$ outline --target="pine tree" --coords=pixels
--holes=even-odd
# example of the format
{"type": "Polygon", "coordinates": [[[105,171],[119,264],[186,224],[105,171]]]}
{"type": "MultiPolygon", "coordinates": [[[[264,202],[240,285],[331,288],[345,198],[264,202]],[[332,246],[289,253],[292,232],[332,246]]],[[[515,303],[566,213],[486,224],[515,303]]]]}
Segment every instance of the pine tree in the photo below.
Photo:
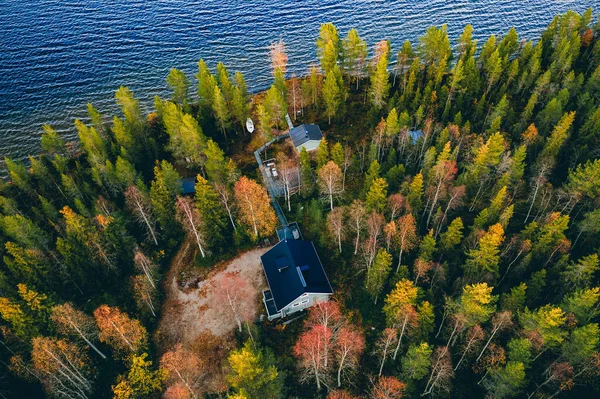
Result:
{"type": "Polygon", "coordinates": [[[465,273],[475,280],[494,278],[498,276],[499,248],[504,239],[504,230],[500,224],[496,224],[491,226],[479,241],[477,248],[469,250],[468,257],[465,266],[465,273]]]}
{"type": "Polygon", "coordinates": [[[175,68],[172,68],[167,76],[166,81],[173,91],[173,101],[181,106],[185,109],[187,105],[189,94],[188,94],[190,83],[184,72],[179,70],[175,68]]]}
{"type": "Polygon", "coordinates": [[[384,211],[386,204],[387,195],[387,191],[388,185],[386,180],[382,178],[376,178],[372,183],[366,196],[366,208],[368,212],[374,210],[380,213],[384,211]]]}
{"type": "Polygon", "coordinates": [[[374,107],[380,109],[386,104],[389,93],[389,75],[388,71],[389,57],[389,46],[386,41],[382,46],[380,42],[381,53],[378,56],[371,75],[369,92],[370,92],[371,101],[374,107]]]}
{"type": "Polygon", "coordinates": [[[229,124],[230,116],[226,101],[219,87],[215,86],[214,90],[213,103],[213,110],[215,117],[219,123],[223,134],[225,138],[227,137],[226,132],[226,128],[229,124]]]}
{"type": "Polygon", "coordinates": [[[197,91],[200,106],[206,109],[212,110],[213,105],[216,82],[216,80],[208,68],[204,60],[200,59],[198,63],[198,72],[195,76],[198,81],[198,93],[197,91]]]}
{"type": "Polygon", "coordinates": [[[340,50],[339,36],[336,27],[331,23],[325,23],[320,26],[319,38],[317,40],[317,54],[321,64],[321,67],[325,74],[328,74],[331,69],[337,64],[338,57],[340,50]]]}
{"type": "Polygon", "coordinates": [[[228,379],[234,389],[248,399],[257,399],[271,397],[278,397],[282,388],[282,383],[273,358],[271,355],[256,347],[247,341],[243,347],[230,353],[228,359],[231,370],[228,379]]]}
{"type": "Polygon", "coordinates": [[[365,287],[370,296],[373,297],[376,304],[384,284],[391,270],[392,258],[390,254],[384,249],[379,249],[372,265],[367,271],[367,274],[365,287]]]}
{"type": "Polygon", "coordinates": [[[360,38],[356,29],[350,29],[342,44],[343,48],[343,62],[344,72],[354,77],[356,81],[356,88],[358,91],[360,80],[364,72],[366,65],[366,60],[368,51],[366,42],[360,38]]]}
{"type": "Polygon", "coordinates": [[[334,65],[326,75],[322,91],[323,99],[325,106],[329,124],[331,124],[331,118],[336,115],[343,99],[342,97],[343,88],[340,84],[342,80],[341,74],[338,66],[334,65]]]}
{"type": "Polygon", "coordinates": [[[431,366],[431,355],[433,351],[427,342],[423,342],[417,345],[410,345],[406,354],[402,359],[402,369],[404,374],[409,378],[413,380],[420,380],[428,374],[431,366]]]}

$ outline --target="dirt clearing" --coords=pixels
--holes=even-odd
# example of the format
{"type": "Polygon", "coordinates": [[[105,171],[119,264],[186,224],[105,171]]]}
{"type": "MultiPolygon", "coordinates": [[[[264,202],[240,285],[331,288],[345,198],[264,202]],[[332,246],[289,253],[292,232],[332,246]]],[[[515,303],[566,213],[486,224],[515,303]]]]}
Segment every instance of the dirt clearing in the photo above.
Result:
{"type": "Polygon", "coordinates": [[[255,249],[241,254],[235,258],[215,265],[205,277],[200,280],[195,288],[179,288],[177,281],[178,271],[184,263],[193,261],[193,247],[187,242],[182,245],[179,252],[173,261],[165,281],[166,298],[163,306],[162,315],[157,336],[163,351],[180,342],[186,346],[192,345],[198,337],[208,334],[228,342],[237,326],[236,322],[227,303],[220,303],[214,299],[218,289],[217,281],[221,279],[223,274],[232,274],[237,275],[246,282],[248,288],[244,301],[253,304],[250,308],[255,320],[263,310],[262,306],[261,291],[266,288],[266,284],[259,258],[268,248],[255,249]]]}

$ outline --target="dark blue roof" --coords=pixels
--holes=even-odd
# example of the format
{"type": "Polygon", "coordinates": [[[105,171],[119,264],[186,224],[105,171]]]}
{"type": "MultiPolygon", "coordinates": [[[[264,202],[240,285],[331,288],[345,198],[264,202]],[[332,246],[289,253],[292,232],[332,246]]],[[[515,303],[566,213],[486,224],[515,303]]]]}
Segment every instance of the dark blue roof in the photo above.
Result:
{"type": "Polygon", "coordinates": [[[312,242],[301,240],[282,240],[261,257],[262,266],[278,311],[280,310],[305,293],[333,293],[331,286],[312,242]]]}
{"type": "Polygon", "coordinates": [[[195,193],[195,184],[196,178],[194,177],[187,177],[180,179],[180,183],[182,192],[184,194],[191,194],[195,193]]]}
{"type": "Polygon", "coordinates": [[[417,142],[420,137],[424,135],[423,134],[421,130],[410,130],[412,131],[408,131],[408,135],[412,138],[413,142],[417,142]]]}
{"type": "Polygon", "coordinates": [[[290,130],[289,134],[292,140],[295,147],[297,147],[305,143],[310,140],[321,140],[323,135],[318,125],[314,124],[305,124],[295,127],[290,130]]]}

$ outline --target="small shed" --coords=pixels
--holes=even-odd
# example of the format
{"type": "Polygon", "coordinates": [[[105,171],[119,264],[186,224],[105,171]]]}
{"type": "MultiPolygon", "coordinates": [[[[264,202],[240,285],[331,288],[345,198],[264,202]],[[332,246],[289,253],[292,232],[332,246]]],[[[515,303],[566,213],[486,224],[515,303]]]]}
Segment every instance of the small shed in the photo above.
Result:
{"type": "Polygon", "coordinates": [[[182,194],[187,195],[191,194],[195,194],[195,188],[196,178],[194,177],[186,177],[179,179],[182,194]]]}
{"type": "Polygon", "coordinates": [[[333,291],[312,241],[289,239],[283,239],[260,258],[269,288],[263,292],[263,300],[269,320],[284,317],[305,309],[318,302],[327,301],[333,293],[333,291]]]}
{"type": "Polygon", "coordinates": [[[322,132],[318,125],[314,124],[303,124],[298,126],[291,129],[289,134],[295,147],[299,151],[304,147],[307,151],[311,151],[317,149],[320,143],[323,136],[322,132]]]}

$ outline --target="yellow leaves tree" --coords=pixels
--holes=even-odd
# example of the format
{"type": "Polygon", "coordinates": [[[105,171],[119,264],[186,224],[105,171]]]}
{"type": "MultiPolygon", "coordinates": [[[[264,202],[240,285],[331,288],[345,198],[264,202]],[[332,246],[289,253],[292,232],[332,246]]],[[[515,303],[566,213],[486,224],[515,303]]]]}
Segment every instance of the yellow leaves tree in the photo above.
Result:
{"type": "Polygon", "coordinates": [[[7,298],[0,297],[0,317],[10,325],[10,331],[18,337],[24,338],[30,337],[37,334],[37,328],[34,324],[33,319],[25,313],[19,304],[14,302],[7,298]]]}
{"type": "Polygon", "coordinates": [[[495,304],[497,300],[497,296],[492,295],[493,287],[489,287],[487,283],[479,283],[477,284],[468,285],[463,288],[463,293],[460,299],[460,312],[464,317],[465,323],[469,326],[482,323],[489,319],[495,309],[495,304]]]}
{"type": "Polygon", "coordinates": [[[127,374],[118,376],[117,385],[111,387],[114,395],[113,399],[124,399],[145,398],[149,396],[154,392],[161,389],[164,380],[166,375],[165,371],[161,369],[157,370],[152,370],[152,361],[146,359],[148,355],[146,352],[140,355],[132,355],[129,361],[129,369],[127,374]]]}
{"type": "Polygon", "coordinates": [[[563,330],[562,328],[566,321],[566,315],[561,308],[550,305],[545,305],[532,312],[526,309],[521,318],[521,322],[528,338],[539,345],[543,346],[545,351],[546,349],[556,347],[562,343],[567,335],[567,331],[563,330]]]}
{"type": "Polygon", "coordinates": [[[249,341],[241,349],[231,352],[228,358],[228,362],[232,370],[228,377],[228,379],[234,389],[240,394],[249,399],[275,398],[279,396],[281,385],[278,379],[278,372],[276,368],[260,350],[255,349],[249,341]]]}
{"type": "Polygon", "coordinates": [[[452,317],[455,322],[446,347],[448,347],[454,336],[465,328],[471,327],[477,324],[481,324],[488,320],[495,310],[498,297],[491,294],[494,287],[490,287],[487,283],[478,283],[464,286],[461,296],[458,301],[448,303],[452,313],[452,317]]]}
{"type": "Polygon", "coordinates": [[[116,307],[112,308],[106,305],[100,305],[94,312],[94,317],[100,330],[99,337],[100,341],[109,345],[116,351],[124,355],[130,352],[137,353],[147,347],[147,334],[146,330],[138,320],[132,319],[125,313],[123,313],[116,307]]]}
{"type": "Polygon", "coordinates": [[[499,273],[498,271],[499,255],[499,247],[502,243],[504,239],[504,230],[498,222],[497,224],[490,226],[488,230],[479,241],[477,248],[469,250],[468,257],[465,265],[466,273],[471,279],[485,279],[489,280],[492,277],[497,277],[499,273]]]}
{"type": "Polygon", "coordinates": [[[234,190],[234,194],[238,207],[241,221],[250,228],[255,239],[259,236],[266,236],[272,233],[276,226],[277,222],[277,218],[270,204],[269,199],[265,188],[252,179],[243,176],[235,183],[234,190]]]}
{"type": "Polygon", "coordinates": [[[397,345],[392,358],[395,360],[400,347],[403,336],[408,332],[408,330],[416,325],[418,321],[418,315],[415,307],[417,301],[418,289],[409,279],[402,279],[396,285],[392,291],[385,297],[384,312],[386,314],[388,326],[397,329],[399,334],[397,345]]]}

